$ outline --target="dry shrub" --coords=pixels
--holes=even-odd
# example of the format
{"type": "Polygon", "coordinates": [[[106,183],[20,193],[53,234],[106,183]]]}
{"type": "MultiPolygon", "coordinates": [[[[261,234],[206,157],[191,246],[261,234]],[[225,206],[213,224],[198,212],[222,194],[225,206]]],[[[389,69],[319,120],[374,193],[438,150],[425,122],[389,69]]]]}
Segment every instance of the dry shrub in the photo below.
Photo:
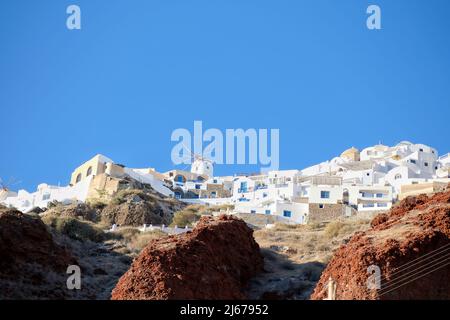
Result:
{"type": "Polygon", "coordinates": [[[333,221],[327,224],[324,230],[324,236],[329,239],[345,236],[348,236],[367,227],[370,223],[370,219],[346,219],[341,221],[339,220],[333,221]]]}
{"type": "Polygon", "coordinates": [[[58,233],[63,234],[71,238],[76,240],[85,241],[89,240],[95,242],[100,242],[106,240],[108,237],[103,230],[93,223],[88,221],[81,221],[75,218],[71,217],[62,217],[55,215],[48,214],[41,218],[43,222],[58,233]]]}
{"type": "Polygon", "coordinates": [[[205,209],[205,206],[199,205],[191,205],[189,206],[188,206],[182,210],[175,212],[171,225],[172,226],[177,226],[183,228],[187,226],[191,226],[196,222],[199,220],[202,215],[202,213],[205,209]]]}
{"type": "Polygon", "coordinates": [[[145,190],[133,189],[126,189],[118,191],[114,195],[110,203],[114,205],[119,205],[126,202],[128,198],[132,197],[133,196],[137,196],[141,198],[143,200],[153,203],[155,200],[155,196],[144,191],[145,190]]]}
{"type": "Polygon", "coordinates": [[[138,228],[130,227],[122,227],[110,232],[112,238],[117,240],[121,240],[128,249],[135,252],[140,252],[151,240],[156,239],[167,236],[168,235],[160,230],[156,230],[141,232],[138,228]]]}
{"type": "Polygon", "coordinates": [[[272,229],[275,231],[300,231],[305,229],[305,225],[297,224],[291,224],[279,223],[275,223],[275,227],[272,229]]]}
{"type": "Polygon", "coordinates": [[[104,199],[96,198],[98,199],[91,199],[86,202],[89,206],[90,207],[95,210],[101,210],[105,208],[108,204],[108,201],[104,199]]]}
{"type": "Polygon", "coordinates": [[[138,229],[133,227],[121,227],[123,228],[115,229],[117,230],[110,232],[115,235],[117,239],[119,239],[123,240],[127,243],[128,243],[136,236],[142,232],[138,229]]]}
{"type": "Polygon", "coordinates": [[[330,239],[337,237],[341,233],[343,228],[344,228],[345,224],[340,221],[332,221],[325,227],[324,232],[325,237],[329,238],[330,239]]]}
{"type": "Polygon", "coordinates": [[[167,236],[167,234],[159,230],[155,230],[153,231],[145,232],[141,232],[132,237],[129,242],[128,245],[129,248],[134,251],[140,251],[148,245],[150,241],[161,238],[167,236]]]}

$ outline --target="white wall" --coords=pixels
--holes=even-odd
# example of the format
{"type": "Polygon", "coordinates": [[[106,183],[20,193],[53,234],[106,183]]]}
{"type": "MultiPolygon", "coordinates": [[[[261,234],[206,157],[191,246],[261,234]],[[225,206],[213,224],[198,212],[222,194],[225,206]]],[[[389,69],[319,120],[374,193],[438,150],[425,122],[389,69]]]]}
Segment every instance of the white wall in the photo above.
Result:
{"type": "Polygon", "coordinates": [[[317,203],[324,204],[335,204],[339,202],[337,201],[342,201],[343,197],[343,191],[342,186],[332,186],[320,185],[318,186],[312,185],[309,190],[309,202],[312,203],[319,204],[317,203]],[[322,191],[330,192],[329,193],[329,198],[322,198],[321,195],[322,191]]]}
{"type": "Polygon", "coordinates": [[[12,206],[23,212],[27,212],[35,207],[46,208],[49,202],[56,201],[64,203],[69,203],[79,201],[84,202],[87,197],[90,183],[92,179],[91,175],[73,186],[60,187],[43,184],[39,185],[36,192],[30,193],[24,190],[19,190],[17,197],[8,197],[4,203],[9,206],[12,206]]]}
{"type": "Polygon", "coordinates": [[[173,196],[173,192],[168,188],[164,185],[163,181],[156,179],[153,175],[145,173],[143,173],[140,169],[136,169],[126,168],[125,166],[124,170],[127,175],[136,180],[141,182],[142,183],[150,184],[154,190],[155,189],[158,192],[166,196],[173,196]]]}

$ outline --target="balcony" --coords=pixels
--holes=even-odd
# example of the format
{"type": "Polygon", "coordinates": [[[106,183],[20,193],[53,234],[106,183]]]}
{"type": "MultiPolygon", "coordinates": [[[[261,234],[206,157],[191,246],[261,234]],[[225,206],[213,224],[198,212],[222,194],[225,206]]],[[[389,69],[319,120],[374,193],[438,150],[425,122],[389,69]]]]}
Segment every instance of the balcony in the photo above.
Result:
{"type": "Polygon", "coordinates": [[[377,192],[378,193],[366,192],[361,192],[358,197],[359,199],[370,200],[384,200],[389,199],[389,195],[385,193],[377,192]]]}

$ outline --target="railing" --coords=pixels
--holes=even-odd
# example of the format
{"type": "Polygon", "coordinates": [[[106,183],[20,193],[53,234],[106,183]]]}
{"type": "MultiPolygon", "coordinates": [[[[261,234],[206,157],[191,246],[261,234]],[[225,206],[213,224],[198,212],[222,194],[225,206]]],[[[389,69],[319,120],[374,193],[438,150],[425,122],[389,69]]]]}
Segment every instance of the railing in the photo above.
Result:
{"type": "Polygon", "coordinates": [[[359,198],[364,199],[376,199],[385,200],[389,198],[388,195],[389,194],[379,193],[372,193],[364,194],[360,193],[359,196],[359,198]],[[377,196],[381,194],[381,198],[380,196],[377,196]]]}
{"type": "Polygon", "coordinates": [[[149,224],[151,225],[144,224],[143,227],[139,228],[140,231],[143,232],[153,231],[158,230],[168,234],[179,234],[187,232],[192,230],[191,228],[187,227],[181,228],[177,226],[173,227],[169,227],[164,225],[155,225],[149,224]]]}

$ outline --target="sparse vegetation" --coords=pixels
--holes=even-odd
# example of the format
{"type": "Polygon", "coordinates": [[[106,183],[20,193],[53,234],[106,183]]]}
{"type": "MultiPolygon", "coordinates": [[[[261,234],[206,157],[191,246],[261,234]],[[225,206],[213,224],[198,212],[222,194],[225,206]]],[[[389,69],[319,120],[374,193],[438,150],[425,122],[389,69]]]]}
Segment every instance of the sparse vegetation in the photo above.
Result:
{"type": "Polygon", "coordinates": [[[262,248],[278,248],[278,252],[283,250],[279,248],[290,248],[292,252],[297,252],[297,254],[287,254],[293,259],[300,262],[311,261],[327,262],[333,250],[338,247],[341,242],[356,232],[369,228],[370,220],[354,218],[338,220],[328,223],[318,223],[303,225],[293,225],[276,223],[274,228],[270,229],[261,229],[254,232],[255,238],[262,248]]]}
{"type": "Polygon", "coordinates": [[[177,211],[174,215],[171,226],[175,226],[182,227],[188,226],[191,227],[194,223],[198,221],[202,215],[201,211],[203,207],[204,206],[192,205],[182,209],[184,210],[177,211]]]}
{"type": "Polygon", "coordinates": [[[125,240],[126,243],[130,242],[132,238],[141,233],[142,232],[138,229],[134,227],[123,227],[111,232],[113,234],[119,239],[125,240]]]}
{"type": "Polygon", "coordinates": [[[72,217],[60,217],[56,215],[45,215],[42,219],[43,222],[57,232],[65,235],[71,238],[76,240],[85,241],[89,240],[95,242],[100,242],[108,238],[104,231],[93,223],[88,221],[82,221],[72,217]]]}
{"type": "Polygon", "coordinates": [[[344,230],[342,230],[345,226],[345,224],[343,222],[339,221],[332,221],[325,227],[324,231],[324,235],[329,239],[331,239],[336,237],[344,230]]]}
{"type": "Polygon", "coordinates": [[[109,202],[105,199],[101,199],[100,198],[96,199],[91,199],[86,202],[92,209],[97,210],[101,210],[107,206],[109,202]]]}
{"type": "Polygon", "coordinates": [[[143,200],[151,202],[154,202],[155,198],[155,196],[144,191],[145,190],[135,189],[124,189],[126,190],[121,190],[114,194],[113,198],[112,196],[111,204],[115,205],[119,205],[127,201],[127,198],[129,198],[129,196],[137,196],[143,200]]]}
{"type": "Polygon", "coordinates": [[[265,292],[272,292],[280,296],[294,297],[298,299],[307,299],[311,293],[323,270],[335,250],[348,238],[356,232],[369,228],[370,220],[355,218],[350,218],[337,220],[329,223],[315,223],[304,225],[295,225],[276,223],[274,227],[269,229],[263,227],[253,232],[254,236],[261,248],[261,252],[265,259],[265,267],[266,273],[262,274],[256,278],[250,290],[252,297],[256,297],[265,292]]]}
{"type": "Polygon", "coordinates": [[[142,232],[138,229],[133,227],[124,227],[110,233],[113,238],[122,241],[127,248],[133,252],[137,253],[141,251],[151,240],[156,239],[167,236],[167,234],[159,230],[157,230],[142,232]]]}
{"type": "Polygon", "coordinates": [[[130,242],[128,243],[128,247],[132,250],[139,252],[140,251],[148,245],[151,240],[162,238],[167,236],[167,234],[163,232],[158,230],[154,230],[154,231],[145,232],[137,234],[133,237],[132,237],[130,242]]]}
{"type": "Polygon", "coordinates": [[[50,202],[47,205],[47,207],[48,209],[53,208],[58,206],[62,206],[62,203],[58,201],[55,200],[50,202]]]}

